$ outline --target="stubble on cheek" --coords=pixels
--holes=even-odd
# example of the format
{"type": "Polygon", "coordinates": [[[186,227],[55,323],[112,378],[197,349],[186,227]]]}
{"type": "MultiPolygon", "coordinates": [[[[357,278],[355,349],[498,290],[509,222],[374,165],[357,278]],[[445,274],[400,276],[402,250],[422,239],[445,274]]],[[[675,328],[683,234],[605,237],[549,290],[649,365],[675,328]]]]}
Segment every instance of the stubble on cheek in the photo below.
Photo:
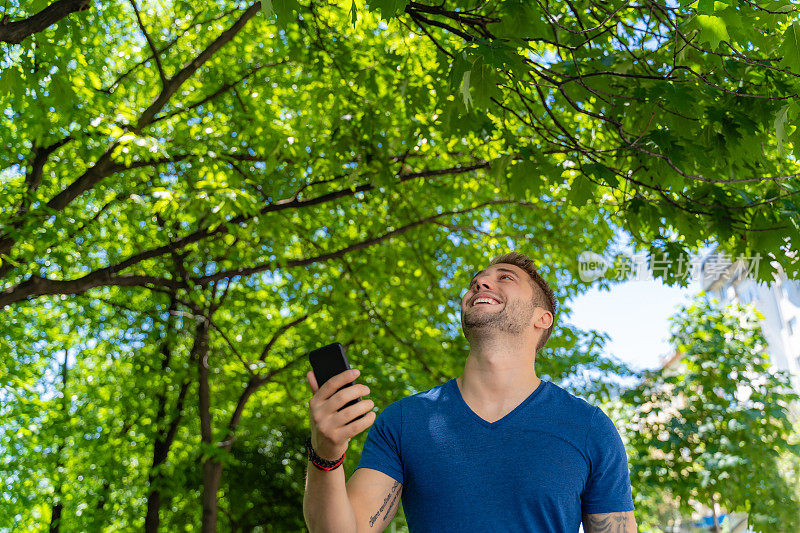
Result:
{"type": "Polygon", "coordinates": [[[507,301],[500,310],[482,313],[473,314],[467,319],[467,310],[463,309],[461,318],[462,326],[465,335],[471,330],[478,327],[493,326],[498,330],[514,335],[518,335],[523,332],[535,311],[535,307],[531,305],[521,310],[512,306],[510,307],[507,301]]]}

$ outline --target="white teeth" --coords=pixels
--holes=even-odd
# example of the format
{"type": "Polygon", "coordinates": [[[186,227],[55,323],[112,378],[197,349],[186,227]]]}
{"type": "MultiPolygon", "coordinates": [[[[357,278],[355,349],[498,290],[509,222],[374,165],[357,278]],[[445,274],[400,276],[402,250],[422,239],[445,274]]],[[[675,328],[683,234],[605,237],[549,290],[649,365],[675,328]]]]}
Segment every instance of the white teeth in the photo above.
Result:
{"type": "Polygon", "coordinates": [[[479,303],[488,303],[493,304],[500,303],[490,298],[478,298],[473,302],[473,306],[479,303]]]}

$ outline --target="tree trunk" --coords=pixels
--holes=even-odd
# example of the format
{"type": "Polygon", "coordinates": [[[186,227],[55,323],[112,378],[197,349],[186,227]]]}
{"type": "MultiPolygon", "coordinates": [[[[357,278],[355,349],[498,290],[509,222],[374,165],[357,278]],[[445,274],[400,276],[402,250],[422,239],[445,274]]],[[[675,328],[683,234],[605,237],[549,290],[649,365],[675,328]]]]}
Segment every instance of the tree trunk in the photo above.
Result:
{"type": "MultiPolygon", "coordinates": [[[[199,407],[201,438],[202,443],[206,449],[215,446],[212,429],[213,419],[210,408],[210,392],[208,354],[208,334],[209,324],[207,320],[202,320],[197,327],[196,342],[198,346],[197,357],[199,389],[199,407]]],[[[203,533],[216,532],[217,520],[217,493],[219,486],[221,474],[222,464],[210,457],[203,462],[202,516],[201,529],[203,533]]]]}
{"type": "Polygon", "coordinates": [[[202,505],[203,512],[202,517],[202,533],[215,533],[217,528],[218,506],[217,495],[221,478],[222,466],[220,462],[207,459],[203,465],[203,482],[202,505]]]}
{"type": "Polygon", "coordinates": [[[160,439],[155,442],[151,470],[149,477],[150,492],[148,495],[144,528],[146,533],[155,533],[159,530],[160,520],[159,514],[162,501],[161,498],[161,493],[159,489],[154,488],[154,483],[160,475],[154,472],[156,468],[165,462],[168,450],[160,439]]]}
{"type": "Polygon", "coordinates": [[[51,520],[49,530],[50,533],[59,533],[63,507],[62,503],[58,502],[52,506],[51,520]]]}
{"type": "MultiPolygon", "coordinates": [[[[162,502],[161,490],[157,488],[157,482],[163,476],[159,472],[159,467],[166,462],[169,452],[180,422],[184,399],[188,388],[188,382],[184,382],[181,387],[176,406],[176,413],[168,428],[160,431],[154,443],[152,464],[148,478],[149,491],[145,519],[145,533],[156,533],[160,525],[160,519],[159,515],[162,502]]],[[[176,296],[173,294],[170,301],[169,311],[170,313],[161,347],[162,359],[161,371],[163,376],[171,363],[172,352],[169,346],[169,338],[174,329],[172,314],[177,308],[176,296]]],[[[160,427],[168,415],[167,410],[168,397],[165,384],[164,390],[158,395],[158,409],[155,422],[156,427],[160,427]]],[[[196,338],[191,354],[194,355],[198,343],[196,338]]]]}
{"type": "Polygon", "coordinates": [[[712,501],[713,523],[713,531],[716,533],[721,533],[721,531],[718,520],[717,508],[717,504],[714,495],[712,495],[712,501]]]}
{"type": "MultiPolygon", "coordinates": [[[[49,528],[49,533],[59,533],[63,511],[63,504],[61,497],[63,490],[63,483],[59,480],[55,489],[54,500],[51,511],[51,520],[49,528]]],[[[64,350],[64,358],[61,371],[62,379],[61,389],[62,395],[62,400],[61,407],[62,413],[69,417],[69,401],[66,388],[68,380],[68,350],[64,350]]],[[[63,442],[58,445],[57,452],[57,464],[56,472],[63,466],[63,458],[62,454],[66,444],[63,442]]]]}
{"type": "MultiPolygon", "coordinates": [[[[282,367],[260,377],[251,376],[245,388],[240,395],[235,408],[228,423],[226,434],[222,443],[213,442],[212,435],[212,427],[213,419],[210,409],[209,369],[206,344],[198,359],[199,391],[199,405],[201,428],[201,437],[204,444],[215,446],[226,452],[230,451],[236,436],[236,431],[246,404],[252,395],[279,372],[285,370],[302,359],[302,355],[282,367]]],[[[212,533],[216,532],[218,509],[217,493],[219,489],[223,467],[221,463],[210,458],[203,463],[202,526],[202,533],[212,533]]],[[[305,315],[282,328],[264,349],[261,358],[263,362],[269,349],[279,334],[285,333],[288,329],[306,320],[309,315],[305,315]]],[[[205,330],[204,339],[208,339],[208,324],[204,322],[205,330]]]]}

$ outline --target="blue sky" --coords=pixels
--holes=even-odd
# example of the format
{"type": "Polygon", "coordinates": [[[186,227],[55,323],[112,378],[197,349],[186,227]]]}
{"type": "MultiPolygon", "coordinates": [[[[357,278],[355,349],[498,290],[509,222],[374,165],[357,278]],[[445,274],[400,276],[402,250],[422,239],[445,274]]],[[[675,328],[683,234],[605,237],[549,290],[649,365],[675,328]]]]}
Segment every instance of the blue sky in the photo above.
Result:
{"type": "MultiPolygon", "coordinates": [[[[606,353],[617,357],[637,369],[656,369],[664,357],[673,353],[674,348],[668,344],[670,323],[668,319],[676,312],[679,305],[688,302],[702,290],[698,279],[692,279],[687,287],[670,287],[646,274],[640,278],[614,285],[608,290],[593,288],[571,301],[572,315],[566,322],[585,330],[593,329],[610,334],[611,339],[606,343],[606,353]]],[[[714,246],[705,247],[699,256],[704,257],[714,246]]]]}
{"type": "Polygon", "coordinates": [[[643,280],[626,282],[602,291],[594,288],[572,301],[573,314],[567,322],[582,329],[595,329],[609,334],[611,338],[606,344],[606,353],[617,357],[637,369],[657,369],[662,358],[674,350],[668,343],[670,323],[667,319],[675,313],[679,304],[687,302],[692,296],[700,291],[699,283],[692,283],[686,288],[666,286],[659,281],[643,280]]]}

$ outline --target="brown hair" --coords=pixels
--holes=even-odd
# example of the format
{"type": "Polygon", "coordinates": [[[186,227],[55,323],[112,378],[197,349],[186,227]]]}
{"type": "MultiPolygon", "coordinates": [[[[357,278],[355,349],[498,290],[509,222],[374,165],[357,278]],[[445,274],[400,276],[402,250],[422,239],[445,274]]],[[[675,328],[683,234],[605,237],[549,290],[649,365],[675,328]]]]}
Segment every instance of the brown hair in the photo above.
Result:
{"type": "Polygon", "coordinates": [[[553,322],[550,327],[546,330],[540,339],[536,348],[536,353],[545,345],[554,327],[557,307],[557,303],[553,291],[548,284],[542,277],[535,268],[533,260],[523,254],[516,252],[511,252],[506,254],[496,257],[490,262],[490,266],[500,263],[509,264],[519,267],[529,275],[529,282],[532,286],[534,295],[533,300],[534,305],[544,308],[551,312],[553,316],[553,322]]]}

